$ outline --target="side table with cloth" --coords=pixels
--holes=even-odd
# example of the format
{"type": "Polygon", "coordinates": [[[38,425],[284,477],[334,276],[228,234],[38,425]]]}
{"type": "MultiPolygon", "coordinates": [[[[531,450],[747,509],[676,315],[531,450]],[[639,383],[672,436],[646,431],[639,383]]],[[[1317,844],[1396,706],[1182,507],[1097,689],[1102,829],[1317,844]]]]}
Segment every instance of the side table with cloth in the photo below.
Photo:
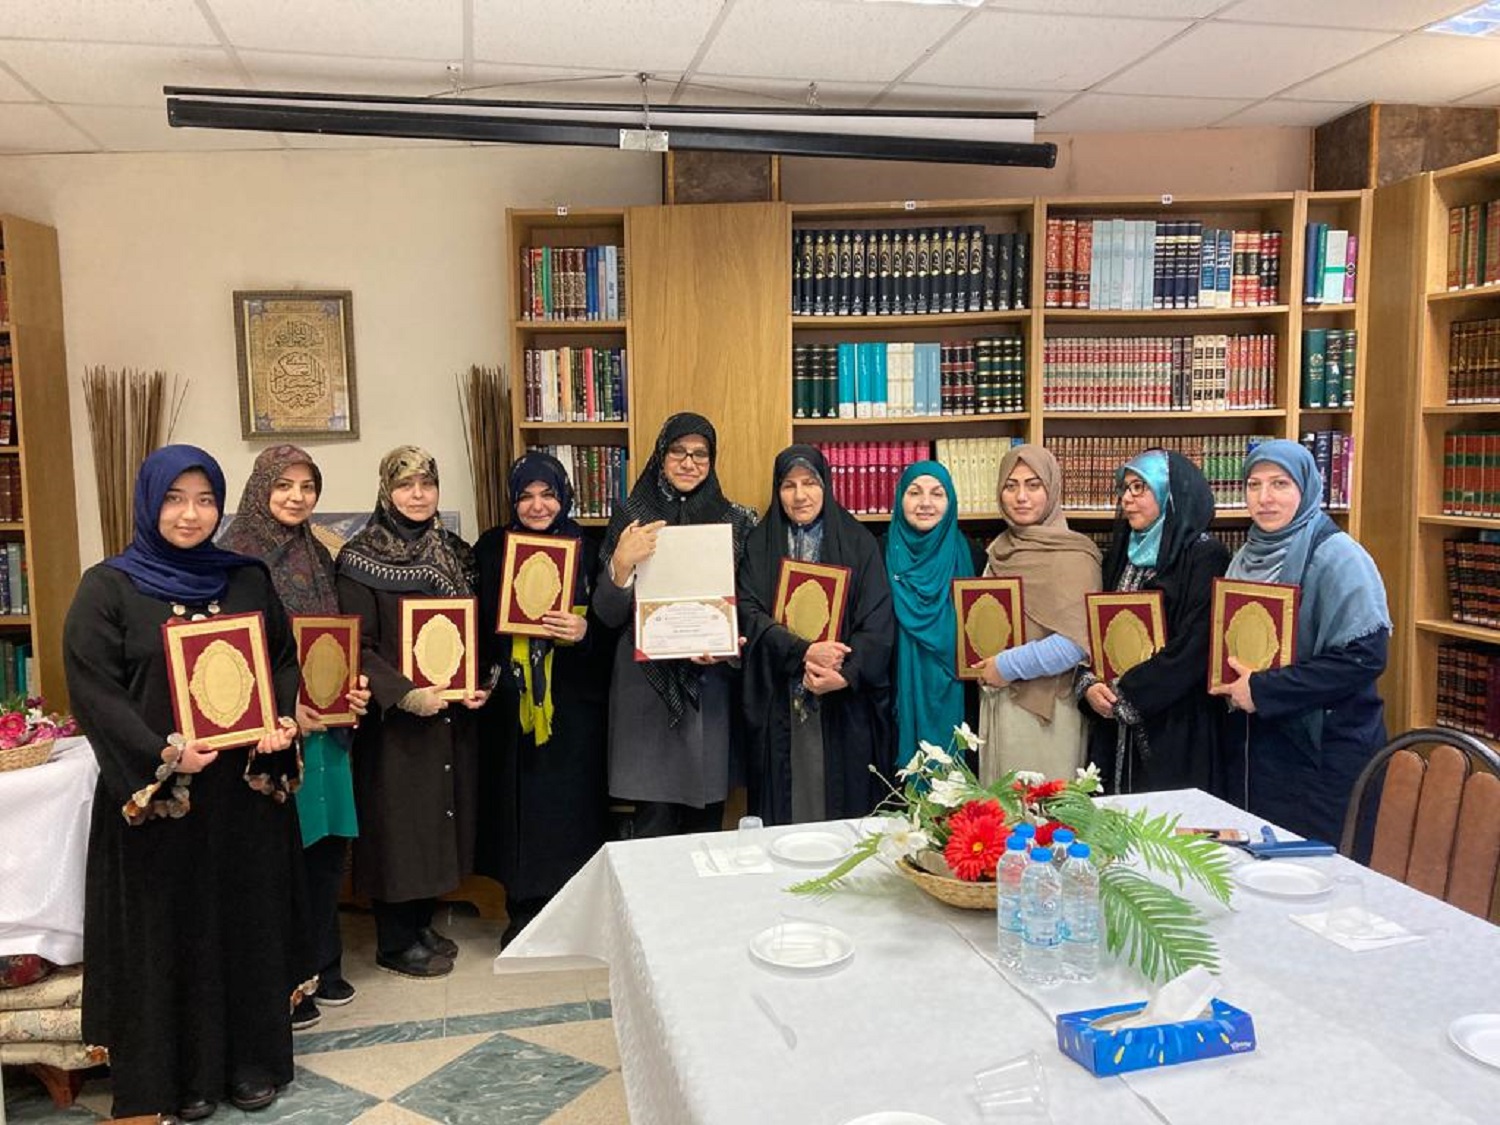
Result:
{"type": "MultiPolygon", "coordinates": [[[[606,961],[631,1118],[656,1125],[782,1121],[834,1125],[877,1110],[920,1111],[951,1125],[981,1120],[968,1092],[975,1071],[1032,1049],[1041,1054],[1052,1097],[1052,1119],[1072,1124],[1369,1122],[1374,1121],[1491,1122],[1500,1099],[1500,1072],[1469,1059],[1448,1043],[1445,1029],[1459,1015],[1500,1011],[1500,929],[1337,856],[1296,860],[1332,874],[1360,873],[1370,910],[1426,935],[1421,942],[1353,954],[1291,921],[1289,914],[1327,910],[1327,898],[1292,901],[1237,890],[1232,909],[1199,898],[1223,957],[1219,996],[1252,1013],[1259,1042],[1253,1053],[1100,1079],[1057,1051],[1055,1014],[1144,998],[1150,990],[1138,973],[1107,958],[1097,981],[1036,990],[994,964],[994,915],[944,907],[871,859],[847,887],[819,900],[783,892],[810,872],[776,865],[774,873],[699,878],[691,855],[711,837],[635,841],[605,846],[496,962],[497,973],[575,964],[579,955],[606,961]],[[765,972],[747,954],[752,935],[789,917],[826,921],[853,937],[853,960],[831,975],[806,977],[765,972]],[[757,1005],[757,993],[797,1035],[791,1050],[757,1005]]],[[[1112,798],[1119,807],[1181,814],[1184,823],[1240,827],[1258,835],[1261,821],[1195,789],[1112,798]]]]}

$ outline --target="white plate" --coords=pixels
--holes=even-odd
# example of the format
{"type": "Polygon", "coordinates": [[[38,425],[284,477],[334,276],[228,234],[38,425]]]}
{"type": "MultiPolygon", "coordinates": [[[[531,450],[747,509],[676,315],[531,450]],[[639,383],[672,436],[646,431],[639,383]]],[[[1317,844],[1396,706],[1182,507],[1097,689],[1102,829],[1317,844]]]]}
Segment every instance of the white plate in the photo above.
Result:
{"type": "Polygon", "coordinates": [[[945,1125],[941,1121],[926,1115],[903,1111],[882,1111],[861,1116],[844,1123],[844,1125],[945,1125]]]}
{"type": "Polygon", "coordinates": [[[852,850],[850,837],[826,831],[810,830],[789,833],[774,837],[769,846],[770,854],[786,863],[801,866],[832,866],[848,857],[852,850]]]}
{"type": "Polygon", "coordinates": [[[751,939],[749,947],[752,956],[765,964],[778,968],[805,971],[830,969],[843,963],[852,957],[854,950],[852,939],[845,932],[826,924],[797,920],[789,920],[767,928],[751,939]]]}
{"type": "Polygon", "coordinates": [[[1277,860],[1257,860],[1236,866],[1232,872],[1234,879],[1247,889],[1260,893],[1277,897],[1298,898],[1314,897],[1325,893],[1332,888],[1332,880],[1323,872],[1308,866],[1277,860]]]}
{"type": "Polygon", "coordinates": [[[1458,1048],[1471,1057],[1492,1067],[1500,1068],[1500,1014],[1489,1013],[1464,1016],[1454,1021],[1448,1028],[1449,1038],[1458,1048]]]}

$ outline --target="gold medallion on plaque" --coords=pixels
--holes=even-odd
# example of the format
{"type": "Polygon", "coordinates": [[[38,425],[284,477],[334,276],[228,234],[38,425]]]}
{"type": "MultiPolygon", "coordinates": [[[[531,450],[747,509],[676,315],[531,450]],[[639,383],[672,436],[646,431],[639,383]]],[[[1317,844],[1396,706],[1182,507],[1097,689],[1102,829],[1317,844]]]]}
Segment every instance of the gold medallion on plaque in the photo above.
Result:
{"type": "Polygon", "coordinates": [[[538,619],[557,604],[557,598],[562,590],[562,577],[556,562],[547,551],[535,551],[522,563],[515,575],[514,588],[516,603],[523,613],[532,620],[538,619]]]}
{"type": "Polygon", "coordinates": [[[190,693],[201,714],[221,728],[231,728],[244,716],[249,707],[254,685],[254,676],[243,654],[233,645],[223,640],[214,640],[205,648],[196,661],[190,685],[190,693]]]}
{"type": "Polygon", "coordinates": [[[432,686],[446,688],[462,664],[465,649],[462,636],[458,628],[450,618],[441,614],[434,614],[422,625],[417,634],[413,648],[417,668],[432,686]]]}
{"type": "Polygon", "coordinates": [[[968,608],[964,623],[965,634],[974,652],[983,657],[989,657],[999,653],[1005,649],[1011,637],[1011,624],[1009,616],[1005,609],[992,593],[984,593],[975,599],[968,608]]]}
{"type": "Polygon", "coordinates": [[[795,634],[805,640],[815,641],[822,637],[831,617],[831,609],[827,593],[820,582],[809,580],[801,583],[787,600],[785,610],[787,626],[795,634]]]}
{"type": "Polygon", "coordinates": [[[1154,650],[1150,633],[1139,617],[1132,613],[1119,612],[1112,617],[1105,632],[1104,651],[1110,666],[1120,675],[1150,658],[1154,650]]]}
{"type": "Polygon", "coordinates": [[[1274,619],[1263,604],[1252,601],[1241,606],[1234,614],[1226,630],[1225,636],[1229,653],[1253,671],[1263,671],[1270,668],[1279,651],[1279,640],[1274,619]]]}
{"type": "Polygon", "coordinates": [[[335,703],[343,694],[348,680],[349,668],[344,649],[332,635],[324,633],[316,638],[308,649],[302,669],[305,689],[309,698],[318,709],[326,709],[335,703]]]}

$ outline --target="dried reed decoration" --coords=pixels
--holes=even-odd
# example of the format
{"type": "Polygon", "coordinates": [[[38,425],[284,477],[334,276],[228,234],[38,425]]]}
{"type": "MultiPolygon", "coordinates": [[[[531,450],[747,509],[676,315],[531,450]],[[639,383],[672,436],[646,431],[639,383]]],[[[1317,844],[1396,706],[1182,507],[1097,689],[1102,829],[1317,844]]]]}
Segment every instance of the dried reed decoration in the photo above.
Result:
{"type": "Polygon", "coordinates": [[[456,376],[470,470],[473,482],[478,532],[501,525],[508,516],[507,474],[511,459],[511,416],[508,389],[502,369],[474,366],[464,375],[456,376]]]}
{"type": "Polygon", "coordinates": [[[129,369],[109,371],[102,366],[86,369],[83,384],[92,444],[104,555],[118,554],[133,536],[133,491],[135,479],[143,460],[161,444],[164,412],[168,440],[175,427],[187,389],[186,381],[173,376],[169,387],[166,372],[129,369]]]}

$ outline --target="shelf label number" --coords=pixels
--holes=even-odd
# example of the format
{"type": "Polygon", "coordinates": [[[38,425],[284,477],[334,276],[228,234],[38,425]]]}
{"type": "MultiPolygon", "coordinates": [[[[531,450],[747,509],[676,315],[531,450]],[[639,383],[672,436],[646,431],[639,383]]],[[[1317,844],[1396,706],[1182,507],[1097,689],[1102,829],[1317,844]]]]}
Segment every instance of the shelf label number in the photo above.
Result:
{"type": "Polygon", "coordinates": [[[564,218],[568,216],[569,212],[569,207],[566,205],[556,206],[555,212],[557,217],[564,218]]]}

